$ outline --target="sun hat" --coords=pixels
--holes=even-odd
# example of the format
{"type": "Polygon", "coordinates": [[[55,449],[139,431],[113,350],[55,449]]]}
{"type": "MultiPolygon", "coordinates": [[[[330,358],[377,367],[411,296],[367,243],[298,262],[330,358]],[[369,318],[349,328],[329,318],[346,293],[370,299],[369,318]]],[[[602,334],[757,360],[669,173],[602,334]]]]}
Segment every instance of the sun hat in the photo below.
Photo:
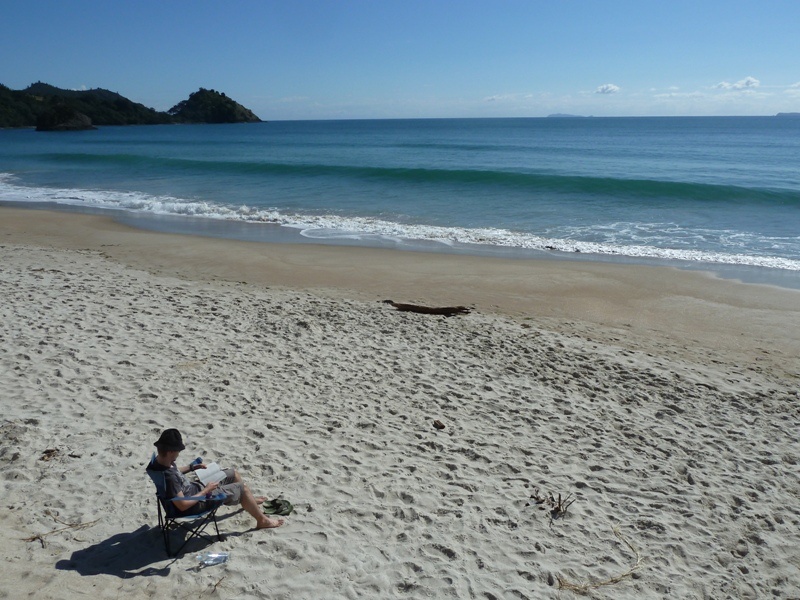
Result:
{"type": "Polygon", "coordinates": [[[169,451],[181,451],[185,449],[180,432],[176,429],[168,429],[163,431],[159,439],[154,444],[157,448],[169,451]]]}

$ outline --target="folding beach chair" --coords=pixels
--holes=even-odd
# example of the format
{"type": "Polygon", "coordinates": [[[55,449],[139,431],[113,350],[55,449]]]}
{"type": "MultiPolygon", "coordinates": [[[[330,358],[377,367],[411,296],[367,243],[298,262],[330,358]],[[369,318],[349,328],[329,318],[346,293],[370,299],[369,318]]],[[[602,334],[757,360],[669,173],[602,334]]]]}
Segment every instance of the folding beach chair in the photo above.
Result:
{"type": "Polygon", "coordinates": [[[167,554],[169,557],[177,556],[190,541],[195,538],[202,538],[213,543],[213,538],[206,534],[205,530],[208,525],[213,523],[218,541],[223,540],[218,528],[216,517],[216,513],[225,498],[225,494],[219,494],[211,497],[199,496],[167,498],[165,471],[151,469],[157,457],[154,453],[146,470],[156,488],[159,528],[161,529],[167,554]],[[175,500],[192,500],[215,501],[212,507],[201,513],[190,515],[180,515],[173,502],[175,500]],[[182,531],[188,535],[175,553],[171,554],[170,534],[174,531],[182,531]]]}

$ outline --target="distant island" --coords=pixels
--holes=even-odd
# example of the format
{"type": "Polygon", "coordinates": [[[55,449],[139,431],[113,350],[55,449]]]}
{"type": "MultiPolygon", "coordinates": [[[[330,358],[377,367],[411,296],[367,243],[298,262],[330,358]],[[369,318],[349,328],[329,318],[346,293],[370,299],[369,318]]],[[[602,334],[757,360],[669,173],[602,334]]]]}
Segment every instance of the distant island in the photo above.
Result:
{"type": "Polygon", "coordinates": [[[0,83],[0,127],[6,128],[21,127],[33,127],[45,131],[56,131],[92,129],[96,126],[193,123],[249,123],[262,121],[251,111],[218,91],[201,88],[166,112],[161,112],[132,101],[115,92],[99,88],[87,90],[66,90],[38,81],[23,90],[12,90],[0,83]]]}
{"type": "Polygon", "coordinates": [[[777,117],[800,118],[800,112],[790,112],[786,113],[777,113],[775,116],[777,117]]]}
{"type": "Polygon", "coordinates": [[[546,117],[549,118],[588,118],[582,115],[566,114],[562,113],[554,113],[556,114],[551,114],[546,117]]]}

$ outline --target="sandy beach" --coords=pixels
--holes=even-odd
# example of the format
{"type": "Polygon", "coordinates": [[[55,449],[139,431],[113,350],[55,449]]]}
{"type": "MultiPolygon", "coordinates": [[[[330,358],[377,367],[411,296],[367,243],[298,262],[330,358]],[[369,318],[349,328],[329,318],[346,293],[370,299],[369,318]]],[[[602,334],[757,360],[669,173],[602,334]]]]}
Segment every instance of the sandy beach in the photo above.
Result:
{"type": "Polygon", "coordinates": [[[287,599],[403,598],[614,598],[800,598],[800,292],[728,281],[674,269],[586,262],[510,260],[357,248],[251,243],[139,231],[98,216],[5,208],[0,210],[0,379],[4,412],[0,440],[4,547],[0,598],[271,598],[287,599]],[[220,529],[227,539],[208,548],[231,553],[228,564],[195,571],[198,543],[176,559],[167,558],[158,532],[154,489],[143,470],[160,431],[177,426],[186,438],[185,463],[198,456],[237,467],[256,492],[289,499],[297,510],[279,530],[253,531],[251,517],[235,509],[221,508],[220,529]],[[394,310],[385,300],[432,306],[466,305],[470,313],[449,318],[394,310]],[[572,501],[565,513],[551,510],[549,495],[572,501]]]}

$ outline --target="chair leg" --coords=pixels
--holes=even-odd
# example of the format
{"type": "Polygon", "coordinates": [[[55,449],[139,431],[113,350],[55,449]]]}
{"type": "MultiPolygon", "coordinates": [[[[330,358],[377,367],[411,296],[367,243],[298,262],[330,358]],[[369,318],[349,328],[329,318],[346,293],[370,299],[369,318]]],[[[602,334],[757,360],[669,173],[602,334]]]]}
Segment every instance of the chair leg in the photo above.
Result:
{"type": "Polygon", "coordinates": [[[212,516],[213,522],[216,532],[218,541],[223,541],[224,538],[222,536],[219,531],[216,517],[216,513],[215,512],[212,516]]]}
{"type": "Polygon", "coordinates": [[[172,558],[171,550],[171,546],[169,536],[170,532],[170,528],[165,514],[162,514],[162,509],[160,501],[157,501],[159,527],[161,530],[166,552],[168,557],[172,558]]]}
{"type": "Polygon", "coordinates": [[[170,531],[181,529],[188,533],[188,535],[173,556],[178,556],[186,545],[195,538],[203,538],[212,543],[214,542],[213,538],[206,534],[205,530],[208,525],[213,522],[217,535],[217,540],[222,541],[222,537],[219,531],[216,519],[216,510],[210,514],[206,515],[202,520],[188,524],[172,521],[172,525],[167,529],[170,531]]]}
{"type": "Polygon", "coordinates": [[[218,542],[224,540],[219,531],[216,515],[216,508],[204,517],[188,524],[168,518],[166,514],[163,510],[160,502],[157,502],[159,526],[162,532],[166,552],[168,557],[172,558],[179,555],[185,546],[193,539],[197,537],[201,537],[213,543],[214,540],[209,535],[205,533],[205,529],[209,524],[209,522],[213,522],[218,542]],[[172,552],[172,547],[170,539],[172,531],[183,529],[188,535],[175,553],[172,552]]]}

